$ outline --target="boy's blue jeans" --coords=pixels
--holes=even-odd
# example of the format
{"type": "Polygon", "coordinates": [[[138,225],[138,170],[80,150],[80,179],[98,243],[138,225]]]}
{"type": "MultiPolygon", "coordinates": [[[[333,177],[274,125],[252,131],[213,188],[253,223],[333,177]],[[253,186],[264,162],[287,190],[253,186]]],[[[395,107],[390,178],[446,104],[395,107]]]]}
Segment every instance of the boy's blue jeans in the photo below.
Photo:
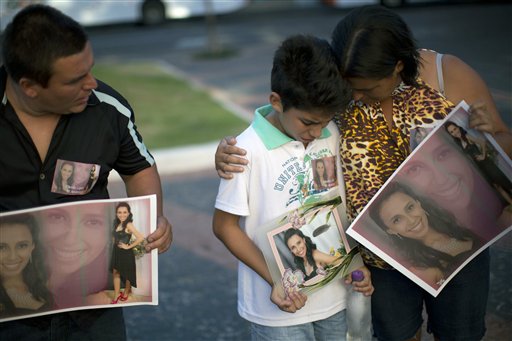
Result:
{"type": "Polygon", "coordinates": [[[346,323],[345,310],[344,310],[325,319],[303,324],[283,327],[272,327],[251,323],[251,341],[287,341],[291,340],[298,341],[309,341],[313,340],[320,341],[327,341],[334,340],[345,341],[347,329],[346,323]]]}

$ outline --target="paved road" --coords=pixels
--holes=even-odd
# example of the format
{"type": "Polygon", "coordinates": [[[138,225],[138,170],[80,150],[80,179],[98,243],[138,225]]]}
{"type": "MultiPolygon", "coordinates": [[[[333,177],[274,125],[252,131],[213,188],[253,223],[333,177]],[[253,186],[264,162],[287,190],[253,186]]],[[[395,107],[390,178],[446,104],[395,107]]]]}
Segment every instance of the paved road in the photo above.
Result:
{"type": "MultiPolygon", "coordinates": [[[[128,340],[185,340],[189,341],[212,340],[249,340],[248,323],[239,317],[236,310],[236,262],[211,232],[211,215],[219,180],[212,169],[183,175],[163,176],[164,199],[166,203],[165,214],[172,219],[175,241],[170,251],[160,256],[158,265],[159,277],[159,306],[141,306],[125,308],[125,317],[128,324],[128,340]]],[[[122,197],[124,192],[120,183],[114,183],[109,187],[112,197],[122,197]]]]}
{"type": "MultiPolygon", "coordinates": [[[[129,340],[248,340],[248,324],[236,314],[236,262],[211,232],[211,217],[218,181],[213,168],[173,175],[164,175],[163,180],[166,216],[171,217],[174,227],[175,241],[171,251],[159,257],[159,280],[160,303],[158,307],[144,306],[125,308],[129,340]]],[[[225,103],[230,103],[240,114],[250,116],[253,108],[267,99],[269,68],[273,51],[285,36],[300,31],[328,37],[333,26],[346,11],[321,8],[278,8],[270,13],[253,10],[221,18],[219,33],[225,46],[238,46],[237,55],[230,59],[210,60],[198,60],[194,56],[205,48],[204,28],[201,21],[194,20],[168,24],[160,28],[138,29],[131,27],[119,27],[90,31],[97,58],[125,58],[129,59],[150,58],[163,60],[189,79],[206,88],[225,103]]],[[[406,8],[398,10],[411,25],[421,45],[458,55],[475,67],[486,78],[503,112],[511,116],[511,32],[509,21],[512,16],[512,6],[434,6],[406,8]],[[462,36],[460,43],[453,43],[462,36]]],[[[512,334],[511,282],[512,278],[510,262],[512,252],[494,248],[491,298],[489,307],[487,340],[508,340],[512,334]]],[[[113,183],[110,190],[114,196],[124,195],[118,184],[113,183]]]]}
{"type": "MultiPolygon", "coordinates": [[[[281,41],[290,34],[305,33],[312,34],[328,39],[337,22],[348,12],[344,9],[336,9],[317,6],[302,7],[289,5],[291,1],[267,2],[273,4],[271,10],[264,10],[254,6],[240,12],[220,17],[215,32],[222,47],[233,50],[236,54],[230,58],[212,59],[199,59],[198,55],[206,50],[208,45],[207,27],[202,19],[172,21],[160,27],[146,28],[127,26],[119,26],[91,30],[90,34],[97,59],[107,58],[118,59],[155,59],[163,61],[186,73],[187,77],[204,85],[216,95],[239,106],[242,111],[251,115],[255,107],[267,101],[269,88],[269,75],[273,53],[281,41]]],[[[488,84],[503,115],[512,127],[512,39],[512,26],[509,21],[512,16],[512,5],[495,4],[491,5],[442,5],[411,6],[396,10],[411,27],[419,46],[457,55],[477,70],[488,84]]]]}
{"type": "MultiPolygon", "coordinates": [[[[159,287],[160,303],[158,307],[149,306],[131,307],[125,309],[129,340],[185,340],[190,341],[213,340],[249,340],[248,324],[236,314],[236,264],[233,258],[213,235],[210,228],[212,209],[218,184],[218,180],[213,169],[181,175],[164,176],[164,198],[166,203],[165,214],[173,220],[175,241],[171,251],[159,257],[159,287]]],[[[491,276],[491,300],[489,304],[486,341],[500,341],[509,340],[512,333],[512,309],[510,305],[511,289],[511,272],[510,263],[512,252],[493,248],[493,263],[491,276]],[[501,313],[497,315],[496,308],[500,308],[501,313]]],[[[113,185],[111,191],[114,196],[123,195],[118,185],[113,185]]],[[[432,340],[425,336],[422,340],[432,340]]]]}

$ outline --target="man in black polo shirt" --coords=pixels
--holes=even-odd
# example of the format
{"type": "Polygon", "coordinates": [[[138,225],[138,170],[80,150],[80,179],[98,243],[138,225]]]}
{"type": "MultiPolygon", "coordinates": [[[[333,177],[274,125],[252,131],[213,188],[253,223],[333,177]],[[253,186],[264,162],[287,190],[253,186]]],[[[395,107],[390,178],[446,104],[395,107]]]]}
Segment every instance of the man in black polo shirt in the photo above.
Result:
{"type": "MultiPolygon", "coordinates": [[[[170,246],[172,238],[172,227],[163,215],[160,179],[153,158],[146,148],[134,124],[134,114],[126,100],[117,92],[92,76],[91,71],[94,61],[92,50],[86,34],[78,23],[51,7],[39,5],[27,7],[18,13],[4,31],[2,47],[2,57],[4,64],[0,70],[0,212],[9,211],[72,201],[108,198],[107,178],[113,168],[122,176],[128,196],[157,194],[158,227],[148,238],[147,250],[158,248],[159,252],[165,252],[170,246]],[[67,162],[89,164],[97,176],[94,182],[78,189],[69,188],[57,190],[54,184],[56,167],[67,162]]],[[[26,339],[102,339],[117,340],[126,338],[121,308],[78,311],[9,322],[0,324],[0,340],[26,339]]]]}

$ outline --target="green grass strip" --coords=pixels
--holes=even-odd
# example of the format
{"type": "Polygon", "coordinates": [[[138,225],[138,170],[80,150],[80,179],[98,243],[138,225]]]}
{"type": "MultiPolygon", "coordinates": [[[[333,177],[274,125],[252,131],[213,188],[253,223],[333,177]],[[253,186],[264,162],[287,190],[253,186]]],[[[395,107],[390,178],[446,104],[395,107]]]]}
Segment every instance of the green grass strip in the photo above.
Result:
{"type": "Polygon", "coordinates": [[[237,135],[248,126],[247,122],[225,109],[216,102],[204,91],[192,87],[186,81],[174,77],[157,65],[150,63],[134,63],[99,63],[95,65],[93,72],[95,77],[105,82],[121,93],[130,103],[134,109],[137,128],[144,138],[145,143],[149,149],[157,149],[204,143],[216,141],[227,135],[237,135]]]}

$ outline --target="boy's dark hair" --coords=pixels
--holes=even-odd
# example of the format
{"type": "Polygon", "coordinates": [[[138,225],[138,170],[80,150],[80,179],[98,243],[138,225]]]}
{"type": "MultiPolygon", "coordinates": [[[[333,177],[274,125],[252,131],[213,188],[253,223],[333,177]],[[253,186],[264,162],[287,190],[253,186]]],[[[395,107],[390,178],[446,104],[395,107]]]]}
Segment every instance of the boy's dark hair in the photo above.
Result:
{"type": "Polygon", "coordinates": [[[400,75],[405,84],[416,85],[416,80],[420,63],[420,58],[417,45],[409,28],[400,16],[390,10],[380,6],[365,6],[353,10],[337,24],[332,34],[332,46],[341,63],[341,74],[345,79],[352,77],[375,79],[382,79],[391,76],[398,61],[402,61],[404,66],[400,75]]]}
{"type": "Polygon", "coordinates": [[[330,114],[344,110],[350,99],[347,87],[342,80],[339,69],[339,63],[332,49],[327,41],[316,37],[303,35],[295,35],[284,40],[274,55],[271,77],[271,90],[279,94],[284,112],[292,107],[304,111],[314,111],[319,113],[330,114]]]}
{"type": "Polygon", "coordinates": [[[87,35],[82,27],[74,20],[52,7],[44,5],[30,5],[20,11],[7,26],[3,34],[2,51],[2,57],[7,72],[16,83],[24,76],[46,87],[53,72],[52,68],[55,61],[59,58],[66,57],[83,51],[88,40],[87,35]]]}

